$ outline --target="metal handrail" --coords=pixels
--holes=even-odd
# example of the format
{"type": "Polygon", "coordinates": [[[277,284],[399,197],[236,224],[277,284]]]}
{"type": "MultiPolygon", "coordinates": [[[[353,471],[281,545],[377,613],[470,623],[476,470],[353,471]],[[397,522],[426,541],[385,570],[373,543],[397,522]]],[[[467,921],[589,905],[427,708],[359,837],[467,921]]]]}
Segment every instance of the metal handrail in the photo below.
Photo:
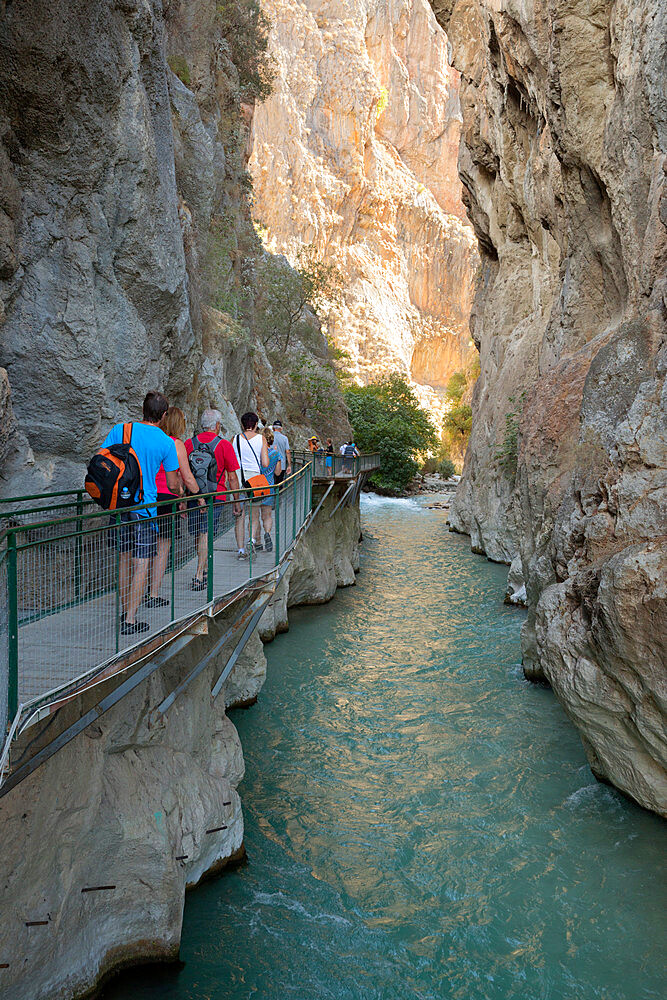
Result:
{"type": "Polygon", "coordinates": [[[354,458],[346,458],[338,454],[327,454],[322,449],[316,452],[304,451],[293,451],[293,459],[295,467],[299,468],[307,464],[313,464],[314,478],[321,479],[346,478],[355,478],[364,472],[372,471],[380,467],[380,455],[376,453],[363,453],[354,458]]]}
{"type": "MultiPolygon", "coordinates": [[[[4,661],[0,679],[0,726],[3,734],[19,709],[50,702],[57,694],[101,665],[126,662],[133,649],[162,634],[185,617],[202,612],[227,595],[275,570],[288,554],[311,511],[313,469],[309,463],[272,490],[270,496],[261,498],[246,490],[227,490],[223,501],[218,492],[190,498],[185,512],[179,499],[136,505],[121,512],[81,510],[65,517],[15,524],[2,523],[3,535],[0,545],[0,661],[4,661]],[[121,590],[121,550],[136,544],[139,536],[147,538],[146,545],[164,553],[164,596],[159,607],[142,608],[138,617],[150,618],[150,629],[125,638],[122,613],[129,593],[121,590]],[[271,520],[272,552],[253,553],[251,545],[246,561],[236,559],[236,522],[241,503],[244,523],[264,507],[260,520],[262,534],[271,520]],[[196,575],[203,559],[207,575],[196,575]],[[206,583],[194,588],[196,579],[206,583]]],[[[152,570],[156,563],[143,556],[140,562],[152,570]]]]}

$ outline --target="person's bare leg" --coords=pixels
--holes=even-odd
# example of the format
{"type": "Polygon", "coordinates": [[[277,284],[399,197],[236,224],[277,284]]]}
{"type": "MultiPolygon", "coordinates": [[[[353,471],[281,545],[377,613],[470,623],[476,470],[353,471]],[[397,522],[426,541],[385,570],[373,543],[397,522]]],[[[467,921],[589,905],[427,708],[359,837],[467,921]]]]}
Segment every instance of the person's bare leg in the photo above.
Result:
{"type": "Polygon", "coordinates": [[[245,523],[245,512],[242,511],[241,515],[235,518],[235,534],[237,546],[239,550],[244,549],[245,523]]]}
{"type": "Polygon", "coordinates": [[[263,528],[266,533],[271,533],[273,525],[273,515],[272,508],[267,505],[263,505],[261,509],[263,528]]]}
{"type": "Polygon", "coordinates": [[[258,504],[253,506],[252,519],[252,537],[256,542],[261,543],[260,530],[260,509],[258,504]]]}
{"type": "Polygon", "coordinates": [[[157,544],[157,553],[152,562],[151,575],[150,596],[154,598],[158,596],[161,583],[166,570],[171,543],[171,538],[159,538],[157,544]]]}
{"type": "Polygon", "coordinates": [[[207,562],[208,550],[208,539],[207,534],[203,533],[198,536],[197,550],[198,552],[198,561],[196,573],[195,575],[197,580],[203,580],[207,562]]]}
{"type": "Polygon", "coordinates": [[[134,559],[133,571],[128,604],[126,611],[126,622],[131,625],[135,623],[136,613],[144,594],[150,563],[150,559],[134,559]]]}
{"type": "Polygon", "coordinates": [[[124,613],[127,614],[131,584],[132,553],[128,551],[126,552],[121,552],[119,556],[119,582],[120,602],[124,613]]]}

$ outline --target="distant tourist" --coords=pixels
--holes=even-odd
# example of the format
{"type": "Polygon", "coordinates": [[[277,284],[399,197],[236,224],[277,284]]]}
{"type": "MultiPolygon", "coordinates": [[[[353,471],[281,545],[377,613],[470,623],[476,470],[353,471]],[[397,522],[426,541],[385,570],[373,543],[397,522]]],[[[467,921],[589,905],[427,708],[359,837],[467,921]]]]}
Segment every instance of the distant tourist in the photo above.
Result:
{"type": "MultiPolygon", "coordinates": [[[[256,413],[250,411],[243,414],[240,421],[242,429],[241,434],[235,435],[233,439],[233,445],[241,472],[242,485],[246,488],[246,494],[248,498],[252,498],[253,494],[247,483],[248,479],[257,475],[263,475],[262,468],[268,466],[268,448],[265,438],[257,432],[258,418],[256,413]]],[[[252,503],[252,521],[249,528],[250,546],[254,538],[259,537],[260,502],[252,503]]],[[[247,558],[248,554],[241,535],[241,542],[237,533],[238,549],[238,559],[247,558]]]]}
{"type": "Polygon", "coordinates": [[[359,457],[359,452],[354,441],[350,438],[341,448],[341,453],[344,459],[343,468],[343,473],[350,475],[354,474],[354,459],[359,457]]]}
{"type": "MultiPolygon", "coordinates": [[[[196,481],[199,493],[203,495],[216,493],[213,505],[213,534],[217,534],[226,496],[226,485],[232,490],[240,490],[238,475],[239,463],[231,443],[220,435],[222,416],[218,409],[206,409],[201,417],[201,432],[186,441],[185,446],[191,472],[196,481]]],[[[191,536],[198,536],[197,546],[198,564],[190,586],[193,591],[200,591],[207,588],[208,531],[208,511],[205,503],[192,499],[188,503],[188,531],[191,536]]],[[[235,519],[235,530],[238,548],[243,548],[244,532],[242,503],[235,502],[232,508],[235,519]]]]}
{"type": "Polygon", "coordinates": [[[331,438],[327,438],[325,450],[326,457],[325,462],[325,466],[328,474],[333,476],[334,460],[334,446],[331,438]]]}
{"type": "MultiPolygon", "coordinates": [[[[180,496],[182,492],[177,451],[173,440],[160,427],[168,408],[168,400],[158,391],[148,391],[143,403],[143,421],[132,423],[131,444],[142,471],[143,497],[136,495],[134,500],[150,506],[138,511],[124,511],[120,513],[121,526],[109,532],[109,543],[119,548],[119,587],[121,604],[123,609],[120,628],[121,634],[130,635],[147,631],[151,626],[146,622],[136,620],[136,613],[144,594],[150,561],[156,552],[158,534],[155,505],[157,498],[156,478],[161,466],[164,470],[166,486],[170,494],[180,496]]],[[[123,443],[124,424],[120,423],[113,427],[103,442],[104,448],[123,443]]]]}
{"type": "Polygon", "coordinates": [[[283,432],[283,425],[281,419],[277,418],[273,421],[274,443],[280,455],[282,471],[274,477],[276,484],[280,483],[287,477],[291,476],[292,472],[292,459],[289,440],[283,432]]]}
{"type": "MultiPolygon", "coordinates": [[[[151,608],[168,606],[169,601],[159,596],[159,589],[165,572],[170,550],[175,515],[175,507],[166,505],[158,509],[158,530],[157,553],[152,562],[149,593],[143,599],[144,605],[151,608]]],[[[163,419],[161,426],[164,432],[174,441],[179,465],[178,474],[182,493],[184,487],[191,496],[200,492],[197,482],[192,474],[188,460],[187,450],[183,441],[186,429],[185,415],[180,408],[170,406],[163,419]]],[[[159,503],[177,499],[177,495],[169,491],[164,467],[161,465],[156,477],[157,499],[159,503]]],[[[204,500],[200,498],[199,503],[203,504],[204,500]]]]}
{"type": "Polygon", "coordinates": [[[310,453],[315,454],[320,448],[319,441],[317,436],[313,435],[308,441],[308,446],[310,453]]]}
{"type": "MultiPolygon", "coordinates": [[[[264,531],[263,545],[259,534],[253,538],[256,549],[263,549],[268,552],[272,551],[273,545],[271,535],[273,524],[273,517],[274,499],[277,489],[273,488],[269,497],[262,498],[260,506],[262,523],[264,531]]],[[[268,452],[268,465],[262,465],[261,471],[266,477],[272,488],[277,481],[277,477],[282,471],[280,454],[274,443],[274,433],[268,426],[263,432],[268,452]]]]}

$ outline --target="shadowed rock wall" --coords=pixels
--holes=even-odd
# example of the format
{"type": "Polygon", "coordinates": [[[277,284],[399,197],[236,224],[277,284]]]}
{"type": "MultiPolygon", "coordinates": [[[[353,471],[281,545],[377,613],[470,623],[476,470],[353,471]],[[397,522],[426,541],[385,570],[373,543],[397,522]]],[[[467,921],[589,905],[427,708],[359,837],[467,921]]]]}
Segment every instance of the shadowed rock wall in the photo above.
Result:
{"type": "Polygon", "coordinates": [[[494,559],[514,561],[515,588],[525,579],[530,613],[522,639],[526,674],[548,679],[582,735],[593,770],[650,809],[667,812],[665,717],[666,706],[667,448],[665,401],[667,270],[667,206],[666,189],[667,109],[664,96],[667,8],[658,0],[502,0],[432,0],[432,5],[452,44],[454,65],[462,75],[463,132],[459,160],[465,202],[480,245],[483,265],[470,327],[481,354],[481,376],[475,388],[473,429],[462,481],[451,514],[452,525],[472,536],[473,545],[494,559]],[[516,449],[507,430],[507,416],[519,426],[516,449]]]}
{"type": "MultiPolygon", "coordinates": [[[[27,0],[0,5],[0,363],[7,373],[0,400],[0,412],[6,412],[9,386],[16,425],[3,417],[0,446],[5,453],[0,486],[5,495],[81,484],[83,466],[113,421],[138,416],[145,389],[158,386],[194,420],[206,405],[221,408],[227,433],[237,429],[234,413],[255,405],[268,417],[282,407],[285,382],[274,375],[262,347],[253,341],[253,304],[257,286],[255,262],[264,253],[251,225],[246,166],[250,106],[243,106],[238,66],[232,60],[226,9],[212,0],[76,0],[65,5],[27,0]]],[[[313,323],[304,351],[319,364],[326,359],[326,343],[313,323]]],[[[329,432],[348,428],[339,394],[332,391],[329,432]]]]}

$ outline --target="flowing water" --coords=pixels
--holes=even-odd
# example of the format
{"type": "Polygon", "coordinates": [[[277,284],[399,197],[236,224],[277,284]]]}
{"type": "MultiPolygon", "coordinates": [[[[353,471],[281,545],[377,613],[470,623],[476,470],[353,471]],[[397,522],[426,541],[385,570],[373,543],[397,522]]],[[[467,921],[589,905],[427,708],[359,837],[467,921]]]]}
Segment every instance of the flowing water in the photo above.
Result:
{"type": "Polygon", "coordinates": [[[662,859],[665,841],[662,823],[593,779],[577,735],[550,691],[525,682],[518,664],[522,612],[501,603],[506,570],[469,553],[468,540],[446,532],[443,513],[413,501],[386,501],[371,496],[363,501],[364,554],[357,586],[341,593],[327,607],[292,611],[290,632],[267,647],[268,679],[256,707],[232,714],[243,743],[247,772],[242,788],[249,864],[192,892],[186,902],[180,969],[129,973],[105,994],[106,1000],[363,1000],[509,1000],[640,1000],[665,997],[662,859]]]}

